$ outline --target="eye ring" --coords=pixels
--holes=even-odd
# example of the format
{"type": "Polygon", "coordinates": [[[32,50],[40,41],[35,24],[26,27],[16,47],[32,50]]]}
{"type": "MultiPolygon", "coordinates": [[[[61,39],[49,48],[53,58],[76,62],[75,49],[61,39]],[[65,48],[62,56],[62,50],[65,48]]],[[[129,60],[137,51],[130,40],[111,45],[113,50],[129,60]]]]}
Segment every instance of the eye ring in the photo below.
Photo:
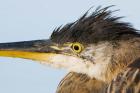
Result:
{"type": "Polygon", "coordinates": [[[80,53],[83,49],[84,48],[82,44],[77,42],[75,43],[73,43],[71,47],[74,52],[76,53],[80,53]]]}

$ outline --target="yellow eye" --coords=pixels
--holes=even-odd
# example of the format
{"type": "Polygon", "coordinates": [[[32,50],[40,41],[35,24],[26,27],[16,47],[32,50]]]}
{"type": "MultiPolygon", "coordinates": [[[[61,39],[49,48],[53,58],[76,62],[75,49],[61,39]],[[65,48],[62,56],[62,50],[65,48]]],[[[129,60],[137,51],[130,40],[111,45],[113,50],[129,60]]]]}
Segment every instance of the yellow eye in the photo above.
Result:
{"type": "Polygon", "coordinates": [[[80,53],[83,49],[84,48],[83,45],[77,42],[75,43],[73,43],[72,46],[71,46],[73,51],[77,53],[80,53]]]}

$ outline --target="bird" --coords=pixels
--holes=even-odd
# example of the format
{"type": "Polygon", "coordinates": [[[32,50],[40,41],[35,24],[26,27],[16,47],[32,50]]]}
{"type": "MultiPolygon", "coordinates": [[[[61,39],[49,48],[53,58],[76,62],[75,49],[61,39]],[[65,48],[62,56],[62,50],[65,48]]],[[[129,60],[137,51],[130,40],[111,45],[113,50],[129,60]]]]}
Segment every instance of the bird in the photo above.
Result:
{"type": "Polygon", "coordinates": [[[56,68],[61,69],[65,69],[70,72],[62,79],[57,88],[56,93],[140,93],[140,35],[139,30],[135,29],[129,22],[124,22],[120,20],[122,17],[113,16],[114,11],[109,8],[113,6],[102,7],[98,6],[90,15],[88,11],[76,21],[59,27],[55,29],[49,39],[35,40],[4,43],[0,43],[0,56],[7,57],[20,58],[32,60],[39,63],[56,68]]]}

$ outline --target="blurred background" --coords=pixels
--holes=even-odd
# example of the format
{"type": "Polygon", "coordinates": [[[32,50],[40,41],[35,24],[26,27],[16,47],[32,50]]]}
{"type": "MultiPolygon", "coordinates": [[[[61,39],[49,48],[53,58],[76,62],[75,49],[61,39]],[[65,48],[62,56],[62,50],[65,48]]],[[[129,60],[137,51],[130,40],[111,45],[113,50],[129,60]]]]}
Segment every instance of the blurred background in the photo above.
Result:
{"type": "MultiPolygon", "coordinates": [[[[115,9],[120,9],[120,11],[115,13],[114,15],[119,16],[127,16],[121,20],[128,22],[130,22],[135,28],[139,29],[140,27],[140,19],[139,21],[140,15],[140,5],[140,1],[136,0],[0,0],[0,42],[8,42],[23,41],[39,39],[44,39],[49,38],[53,30],[61,25],[65,25],[67,23],[72,22],[76,20],[86,12],[90,7],[94,6],[95,8],[100,5],[104,6],[103,7],[111,5],[117,5],[114,7],[110,9],[112,9],[117,10],[115,9]]],[[[60,81],[67,73],[67,71],[54,69],[47,66],[42,65],[29,60],[21,59],[8,58],[0,57],[0,93],[55,93],[56,88],[60,81]]]]}

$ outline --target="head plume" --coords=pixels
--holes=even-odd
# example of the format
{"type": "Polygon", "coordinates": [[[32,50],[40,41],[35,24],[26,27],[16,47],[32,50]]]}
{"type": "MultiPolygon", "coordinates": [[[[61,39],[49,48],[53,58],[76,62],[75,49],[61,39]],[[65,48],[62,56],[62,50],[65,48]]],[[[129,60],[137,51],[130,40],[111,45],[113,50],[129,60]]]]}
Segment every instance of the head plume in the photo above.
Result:
{"type": "Polygon", "coordinates": [[[137,30],[132,27],[129,23],[119,21],[120,18],[122,18],[122,17],[118,17],[112,16],[112,13],[115,12],[108,9],[108,8],[112,7],[111,6],[103,8],[99,7],[93,12],[89,16],[87,11],[81,18],[76,21],[72,23],[70,23],[61,28],[60,26],[58,29],[54,30],[53,35],[52,33],[51,38],[54,42],[61,43],[69,42],[73,42],[90,43],[97,43],[103,41],[112,41],[121,40],[125,40],[135,37],[133,36],[138,36],[140,35],[136,32],[137,30]]]}

